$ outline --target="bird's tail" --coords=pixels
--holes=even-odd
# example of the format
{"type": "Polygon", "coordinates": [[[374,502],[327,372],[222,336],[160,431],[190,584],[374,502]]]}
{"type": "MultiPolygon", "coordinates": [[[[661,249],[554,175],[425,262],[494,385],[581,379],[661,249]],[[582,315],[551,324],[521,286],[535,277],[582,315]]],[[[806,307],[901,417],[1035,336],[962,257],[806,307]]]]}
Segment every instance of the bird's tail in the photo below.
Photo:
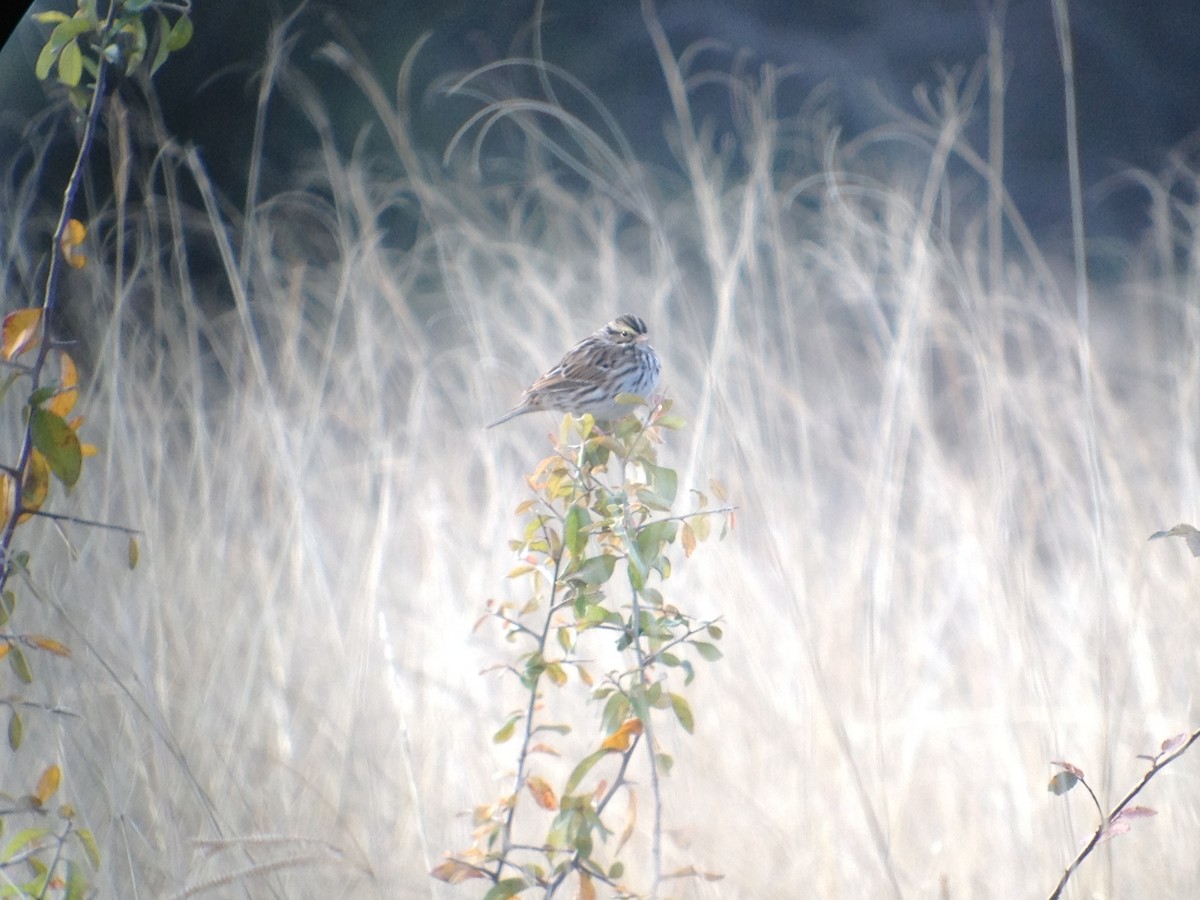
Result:
{"type": "Polygon", "coordinates": [[[511,410],[496,420],[484,427],[489,429],[501,424],[515,417],[530,411],[528,406],[521,404],[511,410]]]}

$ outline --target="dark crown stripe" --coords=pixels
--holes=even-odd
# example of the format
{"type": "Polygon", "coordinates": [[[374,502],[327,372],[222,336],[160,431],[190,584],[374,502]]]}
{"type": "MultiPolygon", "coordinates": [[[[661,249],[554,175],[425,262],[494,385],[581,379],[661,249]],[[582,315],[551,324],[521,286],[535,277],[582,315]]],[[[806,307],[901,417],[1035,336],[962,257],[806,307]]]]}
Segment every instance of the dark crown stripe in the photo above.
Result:
{"type": "Polygon", "coordinates": [[[647,328],[645,322],[639,317],[629,314],[625,314],[618,317],[613,323],[614,326],[623,325],[633,330],[636,334],[643,335],[647,333],[647,328]]]}

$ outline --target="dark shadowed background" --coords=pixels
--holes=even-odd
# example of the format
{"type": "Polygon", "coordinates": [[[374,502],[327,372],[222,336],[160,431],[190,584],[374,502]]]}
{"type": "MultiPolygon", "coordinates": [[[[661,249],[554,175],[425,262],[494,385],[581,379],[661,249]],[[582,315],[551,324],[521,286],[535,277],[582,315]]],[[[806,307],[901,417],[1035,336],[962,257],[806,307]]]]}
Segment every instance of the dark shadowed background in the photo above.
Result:
{"type": "MultiPolygon", "coordinates": [[[[421,33],[432,33],[418,64],[418,91],[432,78],[510,55],[530,55],[534,0],[380,3],[364,0],[263,3],[210,1],[196,4],[194,42],[156,79],[169,127],[183,142],[195,142],[211,170],[232,197],[239,196],[249,150],[256,90],[247,82],[262,60],[272,22],[295,15],[300,49],[293,57],[330,98],[353,98],[330,105],[347,144],[354,139],[368,115],[359,96],[330,65],[308,59],[328,39],[359,43],[384,84],[392,84],[403,57],[421,33]]],[[[676,52],[697,40],[716,39],[732,54],[745,50],[748,67],[769,63],[795,71],[779,96],[781,113],[797,109],[818,86],[827,92],[838,123],[848,137],[893,120],[883,101],[913,110],[913,86],[937,81],[940,68],[972,69],[986,52],[985,4],[953,0],[738,0],[661,0],[658,9],[676,52]]],[[[1173,151],[1187,152],[1200,121],[1200,4],[1193,2],[1130,3],[1125,0],[1091,0],[1071,4],[1083,169],[1091,236],[1135,239],[1146,223],[1147,196],[1127,183],[1109,180],[1132,166],[1159,173],[1173,151]]],[[[1013,0],[1002,15],[1009,77],[1005,115],[1005,179],[1027,221],[1049,247],[1063,245],[1068,217],[1062,81],[1049,0],[1013,0]]],[[[548,0],[541,29],[543,55],[583,80],[615,114],[642,161],[669,160],[662,124],[671,112],[635,0],[599,4],[588,0],[548,0]]],[[[7,155],[20,136],[22,120],[45,106],[42,91],[30,73],[45,27],[26,20],[0,53],[0,91],[4,109],[0,149],[7,155]]],[[[291,162],[311,145],[311,133],[281,113],[275,125],[266,185],[271,190],[286,181],[291,162]]],[[[421,122],[418,132],[432,153],[440,153],[459,118],[453,104],[442,103],[421,122]]],[[[723,95],[706,109],[702,91],[696,99],[700,113],[720,120],[730,115],[723,95]]],[[[977,147],[986,148],[985,115],[977,114],[970,132],[977,147]]],[[[68,8],[67,0],[43,0],[36,8],[68,8]]]]}

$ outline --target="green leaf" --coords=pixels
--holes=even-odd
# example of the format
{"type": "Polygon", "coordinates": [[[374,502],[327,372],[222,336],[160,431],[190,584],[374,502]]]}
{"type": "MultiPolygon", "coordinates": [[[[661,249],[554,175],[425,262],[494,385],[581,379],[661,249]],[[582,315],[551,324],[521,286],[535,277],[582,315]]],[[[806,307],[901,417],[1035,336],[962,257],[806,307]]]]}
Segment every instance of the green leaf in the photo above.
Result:
{"type": "Polygon", "coordinates": [[[707,661],[712,662],[720,659],[724,656],[719,649],[714,645],[709,643],[698,641],[692,642],[700,656],[707,661]]]}
{"type": "Polygon", "coordinates": [[[1060,796],[1068,792],[1077,784],[1079,780],[1077,776],[1071,772],[1067,771],[1061,771],[1054,774],[1049,783],[1048,790],[1054,794],[1060,796]]]}
{"type": "Polygon", "coordinates": [[[67,872],[65,900],[82,900],[86,896],[87,884],[81,867],[74,860],[66,860],[67,872]]]}
{"type": "Polygon", "coordinates": [[[30,413],[30,425],[34,445],[45,457],[52,471],[62,483],[69,487],[77,482],[81,472],[82,462],[82,452],[80,442],[75,432],[61,416],[36,406],[30,413]]]}
{"type": "Polygon", "coordinates": [[[595,752],[584,758],[573,770],[563,790],[563,797],[573,794],[579,785],[596,763],[607,756],[609,751],[603,749],[595,752]]]}
{"type": "Polygon", "coordinates": [[[11,668],[20,681],[26,684],[31,684],[33,681],[32,673],[27,661],[20,647],[12,643],[10,651],[7,655],[10,663],[11,668]]]}
{"type": "Polygon", "coordinates": [[[609,735],[615,733],[622,723],[628,716],[630,707],[627,697],[620,693],[614,693],[609,697],[602,714],[602,727],[604,734],[609,735]]]}
{"type": "Polygon", "coordinates": [[[20,747],[23,741],[23,723],[19,714],[15,708],[11,710],[11,714],[8,730],[8,742],[11,749],[15,751],[20,747]]]}
{"type": "Polygon", "coordinates": [[[497,744],[503,743],[510,739],[514,734],[516,723],[521,720],[524,714],[518,713],[510,717],[501,728],[496,731],[493,736],[493,742],[497,744]]]}
{"type": "Polygon", "coordinates": [[[647,507],[654,510],[665,512],[671,511],[671,502],[666,498],[649,488],[637,489],[636,495],[639,501],[647,507]]]}
{"type": "Polygon", "coordinates": [[[78,828],[73,832],[78,839],[84,850],[92,867],[98,870],[101,864],[101,857],[97,843],[93,834],[90,829],[84,828],[78,828]]]}
{"type": "Polygon", "coordinates": [[[77,41],[72,40],[64,46],[58,60],[58,80],[63,84],[69,87],[74,87],[78,85],[82,74],[82,54],[78,45],[77,41]]]}
{"type": "Polygon", "coordinates": [[[629,580],[633,589],[640,592],[645,586],[648,571],[646,565],[636,547],[631,544],[627,560],[627,567],[629,580]]]}
{"type": "Polygon", "coordinates": [[[40,80],[45,80],[48,76],[61,48],[54,46],[51,42],[47,42],[42,48],[36,61],[35,66],[35,75],[40,80]]]}
{"type": "Polygon", "coordinates": [[[635,715],[644,723],[649,722],[649,708],[644,690],[639,686],[635,686],[629,693],[629,697],[630,705],[635,715]]]}
{"type": "Polygon", "coordinates": [[[694,718],[690,706],[684,697],[678,694],[670,693],[669,695],[671,706],[682,727],[690,734],[694,732],[694,718]]]}
{"type": "Polygon", "coordinates": [[[625,869],[624,865],[619,861],[613,863],[608,872],[610,878],[614,880],[618,880],[623,876],[625,869]]]}
{"type": "Polygon", "coordinates": [[[10,860],[19,853],[27,851],[51,834],[50,829],[39,827],[29,827],[19,831],[5,844],[3,849],[0,853],[0,859],[10,860]]]}
{"type": "Polygon", "coordinates": [[[636,542],[639,550],[644,558],[649,561],[649,566],[659,568],[658,560],[665,545],[673,542],[678,532],[678,523],[674,521],[659,521],[650,523],[642,527],[637,531],[636,542]]]}
{"type": "Polygon", "coordinates": [[[498,881],[484,896],[482,900],[506,900],[519,894],[529,886],[523,878],[509,878],[498,881]]]}
{"type": "Polygon", "coordinates": [[[568,511],[565,519],[563,539],[565,548],[575,557],[581,556],[587,545],[588,535],[586,528],[591,522],[590,514],[586,509],[578,505],[573,505],[568,511]]]}
{"type": "Polygon", "coordinates": [[[126,62],[126,73],[130,74],[136,70],[144,58],[148,45],[148,40],[145,25],[140,17],[126,17],[120,31],[132,35],[132,45],[129,50],[126,62]]]}
{"type": "Polygon", "coordinates": [[[92,27],[86,18],[77,15],[71,18],[63,20],[53,29],[47,43],[58,51],[87,31],[92,27]]]}
{"type": "Polygon", "coordinates": [[[158,38],[156,52],[150,68],[150,75],[153,76],[166,61],[170,53],[169,43],[170,27],[168,20],[161,11],[156,11],[157,21],[157,32],[158,38]]]}
{"type": "Polygon", "coordinates": [[[574,580],[593,585],[606,583],[611,577],[617,560],[616,556],[605,554],[584,560],[582,564],[571,577],[574,580]]]}
{"type": "Polygon", "coordinates": [[[677,474],[674,470],[667,467],[661,467],[648,462],[643,462],[642,465],[646,473],[650,489],[665,501],[668,507],[674,502],[677,492],[677,474]]]}
{"type": "Polygon", "coordinates": [[[88,109],[93,95],[88,91],[76,86],[67,89],[68,98],[73,107],[81,113],[85,113],[88,109]]]}
{"type": "Polygon", "coordinates": [[[30,395],[28,404],[31,408],[40,406],[55,395],[59,391],[56,385],[48,385],[39,388],[30,395]]]}
{"type": "Polygon", "coordinates": [[[188,15],[182,15],[176,22],[172,28],[166,42],[169,51],[174,52],[184,48],[190,41],[193,35],[193,25],[188,15]]]}

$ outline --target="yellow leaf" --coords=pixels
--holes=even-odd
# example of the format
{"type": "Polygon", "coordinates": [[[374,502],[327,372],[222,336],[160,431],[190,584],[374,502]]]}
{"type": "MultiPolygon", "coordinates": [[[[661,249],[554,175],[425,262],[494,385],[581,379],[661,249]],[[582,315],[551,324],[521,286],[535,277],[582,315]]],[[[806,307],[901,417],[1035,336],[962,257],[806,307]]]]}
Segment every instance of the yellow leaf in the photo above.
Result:
{"type": "Polygon", "coordinates": [[[46,801],[50,799],[58,789],[61,781],[61,769],[55,764],[46,768],[39,779],[33,795],[34,800],[39,807],[44,806],[46,801]]]}
{"type": "Polygon", "coordinates": [[[128,565],[131,570],[137,567],[140,553],[139,546],[136,536],[130,536],[128,547],[128,565]]]}
{"type": "Polygon", "coordinates": [[[32,644],[42,649],[62,657],[70,657],[71,653],[70,649],[64,644],[57,640],[49,637],[37,635],[29,635],[25,638],[32,644]]]}
{"type": "Polygon", "coordinates": [[[70,248],[80,246],[86,238],[87,230],[85,225],[77,219],[71,218],[68,221],[64,230],[62,241],[64,248],[70,248]]]}
{"type": "Polygon", "coordinates": [[[51,470],[48,462],[41,452],[35,449],[31,453],[23,484],[21,503],[23,512],[18,521],[23,523],[29,519],[33,513],[40,509],[48,495],[51,478],[51,470]]]}
{"type": "Polygon", "coordinates": [[[4,643],[0,643],[0,659],[6,657],[12,648],[11,644],[7,642],[2,642],[4,643]]]}
{"type": "Polygon", "coordinates": [[[545,673],[550,680],[557,686],[563,686],[567,681],[567,673],[559,663],[548,663],[545,669],[545,673]]]}
{"type": "Polygon", "coordinates": [[[525,781],[535,801],[541,808],[552,811],[558,809],[558,802],[553,789],[545,780],[538,776],[531,776],[525,781]]]}
{"type": "Polygon", "coordinates": [[[38,308],[24,308],[10,313],[4,317],[0,339],[0,355],[4,360],[8,361],[37,345],[39,338],[38,334],[42,318],[42,310],[38,308]]]}
{"type": "Polygon", "coordinates": [[[631,738],[642,733],[643,727],[642,722],[636,718],[629,718],[624,721],[617,731],[604,740],[601,745],[601,749],[623,752],[629,749],[631,738]]]}
{"type": "Polygon", "coordinates": [[[61,247],[66,262],[74,268],[81,269],[87,262],[87,256],[76,252],[76,248],[81,246],[86,237],[86,227],[78,220],[70,218],[62,236],[61,247]]]}
{"type": "Polygon", "coordinates": [[[13,508],[13,489],[15,486],[15,480],[10,474],[6,473],[0,472],[0,516],[3,522],[7,522],[12,514],[13,508]]]}
{"type": "MultiPolygon", "coordinates": [[[[55,413],[61,417],[66,418],[74,406],[79,395],[78,380],[78,371],[72,358],[65,352],[59,350],[58,355],[60,368],[59,389],[53,397],[44,404],[45,408],[55,413]]],[[[70,423],[73,430],[77,430],[82,423],[82,418],[78,418],[70,423]]]]}

